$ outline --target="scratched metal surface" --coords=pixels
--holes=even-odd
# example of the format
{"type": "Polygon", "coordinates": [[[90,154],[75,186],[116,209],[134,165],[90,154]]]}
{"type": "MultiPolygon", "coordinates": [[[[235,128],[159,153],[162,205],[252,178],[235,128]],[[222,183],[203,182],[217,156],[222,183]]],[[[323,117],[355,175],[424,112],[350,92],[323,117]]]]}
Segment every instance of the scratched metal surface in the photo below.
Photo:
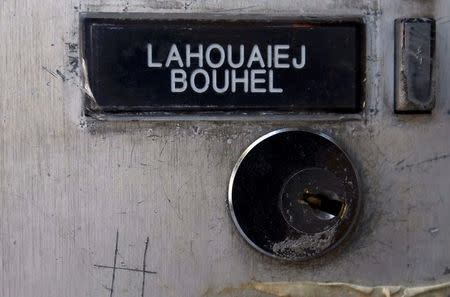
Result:
{"type": "Polygon", "coordinates": [[[213,296],[251,281],[342,281],[367,285],[388,284],[414,285],[444,282],[450,278],[450,215],[450,101],[450,67],[448,56],[450,45],[450,5],[448,0],[409,1],[403,0],[358,1],[354,0],[203,1],[141,0],[132,1],[102,0],[61,1],[57,0],[5,0],[0,2],[0,250],[0,296],[188,296],[213,296]],[[166,122],[89,121],[81,116],[77,21],[79,11],[93,11],[239,13],[314,15],[364,15],[368,27],[367,84],[366,108],[360,120],[309,116],[285,122],[279,119],[260,121],[180,121],[166,122]],[[362,217],[353,239],[345,249],[317,261],[299,265],[286,264],[260,255],[245,244],[232,225],[226,209],[227,183],[235,162],[247,145],[264,133],[280,127],[307,127],[326,132],[335,137],[348,151],[361,171],[365,204],[362,217]],[[437,19],[437,105],[432,115],[393,115],[393,20],[399,16],[432,15],[437,19]]]}

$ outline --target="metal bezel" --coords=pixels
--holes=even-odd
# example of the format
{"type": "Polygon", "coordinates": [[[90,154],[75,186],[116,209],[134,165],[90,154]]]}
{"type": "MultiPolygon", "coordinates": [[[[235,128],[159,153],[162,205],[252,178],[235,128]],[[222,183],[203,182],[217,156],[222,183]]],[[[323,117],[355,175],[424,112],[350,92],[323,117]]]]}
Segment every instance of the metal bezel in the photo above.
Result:
{"type": "Polygon", "coordinates": [[[232,171],[228,186],[228,191],[227,204],[232,221],[239,233],[252,248],[265,255],[275,259],[291,262],[305,262],[322,256],[333,250],[349,237],[349,234],[353,231],[360,214],[361,206],[361,180],[358,172],[352,160],[345,151],[339,143],[335,141],[332,137],[324,133],[310,129],[304,128],[282,128],[268,133],[260,137],[250,144],[239,157],[232,171]],[[350,163],[352,168],[355,173],[358,187],[358,202],[355,211],[354,221],[352,221],[344,235],[327,249],[315,256],[310,257],[306,259],[297,258],[295,259],[287,259],[268,252],[256,245],[245,233],[242,229],[237,219],[233,206],[233,198],[232,196],[234,180],[241,164],[245,158],[256,146],[272,136],[287,132],[304,132],[320,136],[331,142],[339,148],[350,163]]]}

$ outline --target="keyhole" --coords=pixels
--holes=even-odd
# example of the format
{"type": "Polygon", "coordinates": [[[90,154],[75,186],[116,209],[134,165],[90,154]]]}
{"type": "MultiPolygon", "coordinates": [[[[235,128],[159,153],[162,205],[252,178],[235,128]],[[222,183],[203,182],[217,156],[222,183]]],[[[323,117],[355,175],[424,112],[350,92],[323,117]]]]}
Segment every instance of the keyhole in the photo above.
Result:
{"type": "Polygon", "coordinates": [[[305,191],[300,199],[300,203],[306,204],[313,209],[314,213],[318,218],[326,220],[330,220],[336,217],[342,217],[345,210],[345,203],[337,199],[333,199],[333,195],[329,194],[321,193],[312,193],[305,191]]]}

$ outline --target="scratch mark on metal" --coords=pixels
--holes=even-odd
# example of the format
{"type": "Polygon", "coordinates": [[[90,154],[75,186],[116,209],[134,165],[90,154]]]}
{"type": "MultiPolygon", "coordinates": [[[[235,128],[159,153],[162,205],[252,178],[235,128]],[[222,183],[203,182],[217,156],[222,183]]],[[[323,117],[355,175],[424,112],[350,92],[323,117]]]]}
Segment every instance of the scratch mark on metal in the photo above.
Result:
{"type": "Polygon", "coordinates": [[[41,67],[43,70],[51,75],[56,78],[61,78],[64,83],[67,79],[63,73],[59,70],[57,68],[56,72],[54,72],[48,68],[44,66],[41,66],[41,67]]]}
{"type": "Polygon", "coordinates": [[[56,73],[62,80],[64,83],[67,79],[66,76],[59,70],[57,68],[56,73]]]}
{"type": "MultiPolygon", "coordinates": [[[[144,270],[136,268],[121,267],[117,267],[114,269],[119,270],[122,270],[136,272],[140,272],[148,274],[154,274],[158,273],[154,271],[144,270]]],[[[113,269],[115,268],[113,266],[103,265],[94,264],[93,266],[97,268],[113,269]]]]}
{"type": "Polygon", "coordinates": [[[143,270],[142,281],[142,288],[141,297],[144,297],[145,286],[146,262],[147,250],[148,252],[149,237],[147,237],[145,245],[145,247],[143,259],[143,267],[142,272],[143,270]]]}
{"type": "Polygon", "coordinates": [[[45,66],[41,66],[43,70],[51,75],[56,78],[58,77],[57,74],[52,71],[46,67],[45,66]]]}
{"type": "Polygon", "coordinates": [[[159,154],[159,158],[161,158],[161,156],[167,144],[167,140],[166,140],[163,145],[161,149],[159,154]]]}
{"type": "Polygon", "coordinates": [[[419,166],[427,163],[432,162],[438,161],[450,158],[450,153],[446,153],[448,154],[439,155],[432,158],[426,159],[419,162],[405,165],[399,168],[398,170],[403,171],[401,170],[409,169],[413,167],[419,166]]]}
{"type": "Polygon", "coordinates": [[[132,137],[131,136],[131,141],[132,145],[130,153],[129,167],[132,167],[133,162],[133,158],[135,147],[135,142],[134,142],[132,137]]]}
{"type": "Polygon", "coordinates": [[[112,277],[110,293],[110,297],[114,296],[113,295],[114,286],[115,278],[115,273],[117,268],[116,266],[118,251],[118,239],[119,233],[117,229],[116,233],[115,250],[113,265],[112,270],[113,268],[112,277]]]}
{"type": "Polygon", "coordinates": [[[119,234],[117,229],[116,237],[115,250],[113,266],[103,265],[94,264],[93,266],[97,268],[104,268],[113,270],[112,277],[111,286],[110,288],[104,287],[110,291],[110,297],[112,297],[114,290],[115,274],[116,270],[122,270],[142,273],[142,280],[141,297],[144,297],[145,289],[145,278],[146,274],[156,274],[156,272],[146,270],[146,261],[149,242],[149,236],[146,240],[143,258],[143,265],[142,269],[135,268],[121,267],[117,267],[117,256],[120,255],[118,251],[118,238],[119,234]]]}
{"type": "MultiPolygon", "coordinates": [[[[174,211],[178,219],[180,219],[180,221],[183,221],[183,218],[179,212],[179,208],[177,211],[177,209],[172,203],[171,199],[169,198],[164,186],[163,184],[162,189],[163,193],[165,198],[169,205],[174,211]]],[[[162,177],[160,173],[160,177],[162,180],[162,177]]]]}
{"type": "Polygon", "coordinates": [[[228,9],[220,10],[220,12],[228,12],[239,11],[252,9],[257,7],[257,5],[250,5],[252,6],[247,6],[236,8],[232,8],[228,9]]]}

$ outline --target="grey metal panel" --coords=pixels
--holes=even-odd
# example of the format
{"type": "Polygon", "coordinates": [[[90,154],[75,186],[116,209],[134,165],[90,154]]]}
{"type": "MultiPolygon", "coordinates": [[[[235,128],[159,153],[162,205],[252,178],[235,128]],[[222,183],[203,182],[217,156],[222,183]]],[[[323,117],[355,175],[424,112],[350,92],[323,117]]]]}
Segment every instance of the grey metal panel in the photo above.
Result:
{"type": "MultiPolygon", "coordinates": [[[[278,1],[117,1],[113,0],[59,1],[8,0],[0,2],[0,151],[0,296],[110,296],[113,269],[99,268],[93,265],[113,266],[117,231],[118,235],[117,267],[142,269],[146,238],[150,238],[145,268],[157,274],[145,274],[145,296],[198,296],[210,294],[251,281],[288,281],[292,280],[345,281],[371,285],[383,283],[405,285],[442,282],[448,279],[450,267],[449,199],[450,128],[448,95],[450,91],[448,53],[450,46],[449,2],[445,0],[421,1],[282,0],[278,1]],[[367,23],[367,90],[365,110],[360,119],[304,116],[286,122],[281,119],[225,122],[195,120],[167,122],[86,121],[81,112],[82,88],[78,74],[82,63],[78,59],[78,15],[81,11],[180,12],[322,15],[363,15],[367,23]],[[364,206],[362,220],[352,242],[344,249],[323,259],[300,265],[286,264],[255,253],[235,231],[226,209],[227,184],[234,164],[245,147],[266,132],[283,127],[304,127],[328,133],[342,143],[355,161],[362,175],[364,206]],[[402,116],[393,114],[393,89],[394,18],[428,14],[437,19],[437,95],[436,106],[432,115],[402,116]]],[[[113,296],[142,296],[142,272],[116,269],[113,296]]]]}
{"type": "Polygon", "coordinates": [[[431,112],[435,104],[433,76],[434,62],[435,34],[435,24],[434,19],[426,18],[407,18],[395,20],[395,95],[394,103],[395,111],[399,113],[412,113],[431,112]]]}

